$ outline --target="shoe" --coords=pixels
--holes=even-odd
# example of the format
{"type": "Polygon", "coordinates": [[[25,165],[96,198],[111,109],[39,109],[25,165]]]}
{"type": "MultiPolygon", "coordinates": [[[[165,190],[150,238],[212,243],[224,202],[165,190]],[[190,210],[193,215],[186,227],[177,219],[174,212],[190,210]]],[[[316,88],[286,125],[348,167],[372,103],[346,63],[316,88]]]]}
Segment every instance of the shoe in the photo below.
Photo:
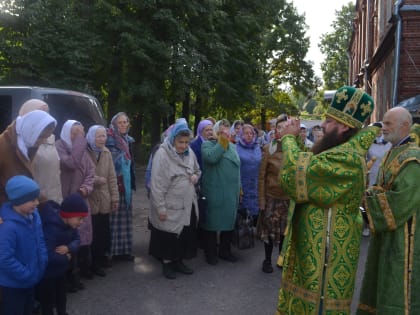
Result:
{"type": "Polygon", "coordinates": [[[80,281],[76,283],[75,284],[75,288],[76,286],[77,290],[83,290],[85,289],[85,285],[81,282],[80,281]]]}
{"type": "Polygon", "coordinates": [[[270,260],[264,260],[262,266],[262,271],[265,273],[271,273],[273,272],[273,268],[270,260]]]}
{"type": "Polygon", "coordinates": [[[230,253],[224,254],[220,254],[219,252],[219,258],[227,261],[230,262],[234,263],[237,262],[237,258],[230,253]]]}
{"type": "Polygon", "coordinates": [[[94,274],[93,272],[89,270],[85,270],[85,271],[80,272],[80,276],[88,280],[90,280],[94,278],[94,274]]]}
{"type": "Polygon", "coordinates": [[[171,262],[167,262],[169,263],[164,263],[162,264],[163,268],[163,275],[168,279],[176,279],[176,273],[174,269],[173,263],[171,262]]]}
{"type": "Polygon", "coordinates": [[[174,262],[174,267],[175,271],[188,275],[190,275],[194,273],[194,271],[183,263],[182,261],[176,261],[178,262],[174,262]]]}
{"type": "Polygon", "coordinates": [[[108,259],[109,258],[105,257],[102,262],[101,265],[102,268],[112,268],[112,260],[108,259]]]}
{"type": "Polygon", "coordinates": [[[66,291],[69,293],[77,293],[78,291],[77,287],[73,285],[67,284],[66,287],[66,291]]]}
{"type": "Polygon", "coordinates": [[[217,265],[218,263],[218,258],[215,256],[206,256],[206,262],[210,265],[217,265]]]}
{"type": "Polygon", "coordinates": [[[93,274],[94,274],[101,277],[105,277],[106,276],[106,272],[101,268],[95,268],[92,270],[93,274]]]}

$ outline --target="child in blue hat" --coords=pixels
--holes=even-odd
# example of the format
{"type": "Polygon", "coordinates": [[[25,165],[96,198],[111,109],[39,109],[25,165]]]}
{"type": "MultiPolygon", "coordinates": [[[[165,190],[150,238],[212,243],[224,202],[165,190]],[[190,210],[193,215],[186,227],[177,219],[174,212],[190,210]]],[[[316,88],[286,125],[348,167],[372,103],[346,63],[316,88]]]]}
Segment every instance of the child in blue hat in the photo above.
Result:
{"type": "Polygon", "coordinates": [[[34,287],[42,277],[48,260],[46,247],[39,214],[37,208],[40,191],[37,183],[28,177],[21,175],[17,175],[9,179],[6,184],[5,189],[8,199],[2,206],[0,210],[0,216],[4,222],[0,226],[0,286],[2,290],[2,295],[3,301],[0,306],[2,314],[11,314],[28,315],[32,314],[34,295],[34,287]]]}

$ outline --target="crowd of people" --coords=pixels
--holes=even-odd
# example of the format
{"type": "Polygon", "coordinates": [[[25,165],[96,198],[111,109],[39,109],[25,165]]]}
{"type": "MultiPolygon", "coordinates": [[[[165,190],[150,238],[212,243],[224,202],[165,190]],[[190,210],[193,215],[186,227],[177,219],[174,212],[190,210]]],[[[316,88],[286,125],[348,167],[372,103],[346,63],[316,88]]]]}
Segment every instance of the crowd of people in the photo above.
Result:
{"type": "Polygon", "coordinates": [[[66,120],[60,132],[60,138],[55,141],[54,133],[57,122],[49,113],[48,103],[37,99],[30,99],[22,105],[18,116],[0,136],[0,148],[2,155],[0,163],[0,200],[2,204],[0,211],[0,314],[53,314],[66,315],[66,293],[85,289],[82,278],[89,279],[95,276],[106,277],[105,268],[109,267],[113,260],[133,261],[132,246],[132,191],[135,187],[134,164],[131,145],[134,141],[128,134],[129,119],[124,112],[114,116],[109,127],[97,125],[91,126],[86,135],[84,127],[78,120],[66,120]]]}
{"type": "MultiPolygon", "coordinates": [[[[420,306],[415,299],[418,249],[417,224],[420,199],[416,182],[420,172],[419,126],[413,123],[410,113],[399,106],[386,112],[382,121],[364,127],[374,109],[373,99],[361,89],[344,86],[337,90],[321,124],[309,128],[297,118],[282,114],[270,121],[270,130],[263,132],[248,122],[208,118],[199,121],[195,136],[184,118],[180,118],[163,133],[161,141],[151,152],[145,180],[150,206],[148,219],[150,234],[148,253],[161,264],[163,277],[174,280],[178,273],[190,275],[195,273],[186,261],[195,257],[201,247],[207,264],[215,267],[220,259],[232,263],[238,262],[232,244],[237,214],[244,210],[249,214],[258,239],[264,243],[261,272],[273,273],[273,248],[276,265],[283,269],[276,314],[349,314],[354,291],[362,235],[371,236],[358,314],[420,313],[420,306]]],[[[33,314],[35,301],[40,304],[41,314],[66,315],[66,293],[84,289],[83,278],[105,277],[107,268],[116,260],[133,262],[133,192],[136,188],[132,145],[135,141],[129,134],[129,117],[123,112],[114,115],[109,126],[92,125],[87,132],[78,120],[66,120],[56,141],[53,134],[57,122],[48,112],[48,104],[39,100],[28,100],[22,107],[18,117],[0,136],[0,149],[3,157],[0,163],[0,262],[1,314],[33,314]]]]}

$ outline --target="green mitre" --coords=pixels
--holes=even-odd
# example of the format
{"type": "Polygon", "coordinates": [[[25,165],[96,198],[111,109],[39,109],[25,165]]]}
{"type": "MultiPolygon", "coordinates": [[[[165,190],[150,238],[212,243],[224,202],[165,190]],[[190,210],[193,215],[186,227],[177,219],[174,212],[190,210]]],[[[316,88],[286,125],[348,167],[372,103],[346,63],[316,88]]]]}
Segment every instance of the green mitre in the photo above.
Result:
{"type": "Polygon", "coordinates": [[[364,92],[362,89],[348,86],[343,86],[337,90],[327,111],[326,115],[352,128],[361,128],[374,109],[374,102],[371,96],[364,92]]]}

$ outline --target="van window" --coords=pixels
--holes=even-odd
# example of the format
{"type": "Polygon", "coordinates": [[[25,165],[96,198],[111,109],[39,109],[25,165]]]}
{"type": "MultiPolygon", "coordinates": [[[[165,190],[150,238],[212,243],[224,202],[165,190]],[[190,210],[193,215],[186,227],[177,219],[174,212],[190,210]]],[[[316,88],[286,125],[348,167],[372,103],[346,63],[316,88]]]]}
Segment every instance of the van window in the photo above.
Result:
{"type": "Polygon", "coordinates": [[[12,96],[8,95],[0,95],[0,133],[3,132],[12,121],[11,119],[12,115],[12,96]]]}
{"type": "Polygon", "coordinates": [[[86,132],[89,127],[100,122],[105,123],[103,117],[101,108],[96,99],[82,96],[65,94],[43,94],[44,101],[49,105],[51,115],[57,120],[58,124],[55,131],[57,138],[60,134],[64,122],[69,119],[80,121],[83,125],[86,132]]]}

